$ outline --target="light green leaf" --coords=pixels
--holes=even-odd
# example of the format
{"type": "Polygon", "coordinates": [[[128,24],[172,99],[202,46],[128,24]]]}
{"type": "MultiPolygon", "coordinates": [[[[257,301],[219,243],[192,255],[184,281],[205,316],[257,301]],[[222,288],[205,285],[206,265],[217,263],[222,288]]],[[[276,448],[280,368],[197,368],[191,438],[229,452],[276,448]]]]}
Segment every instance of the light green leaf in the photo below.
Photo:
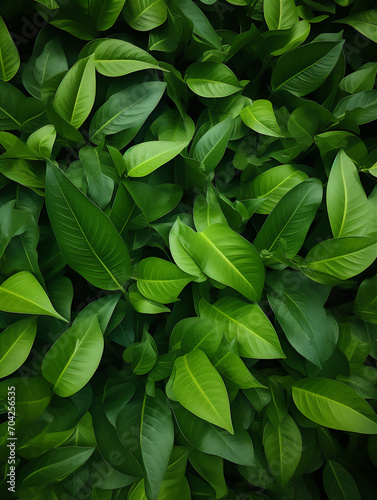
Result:
{"type": "Polygon", "coordinates": [[[256,249],[246,240],[227,226],[220,224],[213,224],[202,232],[196,233],[187,233],[180,241],[188,254],[206,275],[225,285],[232,287],[250,300],[259,300],[264,284],[265,272],[263,264],[256,249]]]}
{"type": "Polygon", "coordinates": [[[334,238],[342,236],[363,236],[367,233],[369,225],[368,214],[368,201],[364,190],[359,178],[357,168],[342,149],[336,157],[330,172],[327,188],[327,194],[326,199],[329,218],[334,238]]]}
{"type": "Polygon", "coordinates": [[[87,118],[93,106],[95,98],[96,90],[95,70],[94,55],[87,58],[79,60],[68,72],[65,76],[57,89],[53,104],[56,111],[69,123],[76,128],[79,128],[87,118]]]}
{"type": "Polygon", "coordinates": [[[151,141],[134,145],[125,152],[124,156],[127,172],[130,177],[142,177],[147,175],[154,171],[161,166],[167,163],[180,153],[186,146],[188,142],[164,141],[151,141]]]}
{"type": "Polygon", "coordinates": [[[366,63],[355,71],[347,75],[341,82],[339,87],[346,92],[353,94],[364,91],[368,91],[373,89],[376,78],[377,67],[377,63],[366,63]]]}
{"type": "Polygon", "coordinates": [[[131,364],[131,367],[134,374],[139,375],[143,375],[149,372],[154,366],[157,360],[157,346],[152,336],[146,331],[144,331],[142,338],[140,342],[134,343],[127,347],[123,354],[123,357],[126,362],[131,364]]]}
{"type": "Polygon", "coordinates": [[[127,248],[121,237],[107,216],[92,202],[66,177],[64,173],[51,162],[48,162],[47,170],[46,205],[52,227],[62,252],[70,266],[85,277],[88,281],[99,288],[110,290],[123,289],[123,285],[131,273],[131,263],[127,248]]]}
{"type": "Polygon", "coordinates": [[[141,261],[138,267],[137,276],[137,285],[139,290],[142,295],[151,300],[162,303],[168,303],[178,301],[178,296],[186,285],[193,280],[191,276],[181,270],[171,262],[155,257],[149,257],[141,261]]]}
{"type": "Polygon", "coordinates": [[[202,163],[205,167],[207,172],[210,172],[214,170],[221,160],[225,152],[232,129],[233,125],[232,117],[229,117],[209,129],[199,140],[196,144],[191,156],[202,163]]]}
{"type": "Polygon", "coordinates": [[[282,30],[290,28],[296,23],[298,22],[299,18],[296,10],[296,6],[294,0],[265,0],[263,4],[264,17],[267,24],[269,30],[282,30]]]}
{"type": "Polygon", "coordinates": [[[304,172],[297,170],[291,165],[278,165],[280,166],[273,167],[258,175],[250,184],[248,194],[250,198],[263,198],[262,203],[256,208],[256,213],[265,214],[269,214],[284,195],[290,190],[308,177],[304,172]]]}
{"type": "Polygon", "coordinates": [[[242,357],[262,359],[285,358],[284,354],[281,348],[279,340],[275,331],[272,325],[260,307],[256,304],[249,304],[235,297],[222,297],[215,304],[211,305],[202,298],[199,304],[199,309],[201,317],[214,319],[220,322],[224,325],[224,334],[230,343],[237,338],[239,352],[242,357]]]}
{"type": "Polygon", "coordinates": [[[61,315],[56,312],[44,290],[35,277],[29,271],[22,271],[13,275],[1,284],[0,289],[0,310],[3,311],[22,314],[34,314],[51,316],[61,320],[66,321],[61,315]]]}
{"type": "Polygon", "coordinates": [[[132,28],[139,31],[146,31],[151,30],[164,23],[167,17],[167,8],[165,0],[127,0],[123,13],[125,19],[132,28]]]}
{"type": "Polygon", "coordinates": [[[218,223],[222,224],[227,225],[227,221],[220,207],[220,205],[214,190],[211,185],[207,190],[206,196],[200,195],[195,198],[193,210],[194,221],[197,231],[202,231],[211,225],[218,223]]]}
{"type": "Polygon", "coordinates": [[[97,314],[91,311],[87,312],[84,311],[77,317],[72,326],[62,334],[47,353],[42,362],[42,374],[53,385],[53,389],[55,393],[62,397],[67,397],[79,391],[88,382],[95,372],[101,359],[104,347],[103,335],[98,320],[97,314]]]}
{"type": "Polygon", "coordinates": [[[125,41],[114,39],[97,40],[94,46],[94,61],[96,70],[104,76],[113,77],[123,76],[138,71],[146,69],[161,69],[156,59],[140,48],[125,41]]]}
{"type": "Polygon", "coordinates": [[[37,317],[30,317],[18,321],[12,324],[0,334],[0,377],[4,377],[9,375],[18,369],[26,360],[32,348],[36,334],[37,328],[37,317]]]}
{"type": "Polygon", "coordinates": [[[228,431],[232,434],[234,433],[231,420],[229,402],[227,392],[223,380],[211,363],[204,352],[200,350],[195,350],[190,353],[180,357],[175,362],[172,375],[168,382],[172,389],[174,397],[180,404],[195,415],[228,431]]]}
{"type": "Polygon", "coordinates": [[[241,111],[240,115],[243,121],[248,127],[257,132],[264,135],[276,137],[285,137],[276,119],[274,111],[271,102],[267,100],[261,99],[255,101],[241,111]]]}
{"type": "Polygon", "coordinates": [[[214,62],[198,62],[189,66],[186,71],[185,79],[188,86],[195,94],[204,97],[223,97],[228,96],[240,91],[242,87],[235,75],[228,67],[223,64],[214,62]]]}
{"type": "Polygon", "coordinates": [[[132,285],[132,286],[129,290],[129,299],[132,306],[137,312],[144,314],[157,314],[166,312],[170,312],[170,309],[164,305],[158,302],[145,298],[138,290],[136,285],[132,285]]]}
{"type": "Polygon", "coordinates": [[[369,91],[360,92],[353,95],[347,96],[340,100],[334,110],[334,115],[340,120],[344,118],[346,113],[352,113],[352,117],[358,125],[362,125],[368,123],[377,119],[376,102],[377,104],[377,90],[371,90],[369,91]]]}
{"type": "Polygon", "coordinates": [[[333,283],[337,283],[337,280],[345,280],[353,277],[365,270],[373,263],[377,256],[377,244],[375,238],[365,237],[345,237],[325,240],[319,243],[310,250],[305,259],[306,266],[302,268],[306,274],[312,279],[321,283],[333,283]]]}
{"type": "Polygon", "coordinates": [[[47,125],[32,133],[27,140],[27,145],[37,158],[50,158],[52,151],[56,138],[56,131],[54,125],[47,125]]]}
{"type": "Polygon", "coordinates": [[[12,38],[2,17],[0,15],[0,79],[4,81],[8,81],[12,79],[18,71],[20,64],[20,57],[16,46],[14,43],[12,38]]]}
{"type": "Polygon", "coordinates": [[[353,389],[345,384],[334,380],[319,378],[308,378],[296,381],[292,388],[292,393],[293,399],[297,407],[304,416],[316,423],[323,426],[344,431],[368,434],[377,434],[377,417],[371,406],[353,389]]]}

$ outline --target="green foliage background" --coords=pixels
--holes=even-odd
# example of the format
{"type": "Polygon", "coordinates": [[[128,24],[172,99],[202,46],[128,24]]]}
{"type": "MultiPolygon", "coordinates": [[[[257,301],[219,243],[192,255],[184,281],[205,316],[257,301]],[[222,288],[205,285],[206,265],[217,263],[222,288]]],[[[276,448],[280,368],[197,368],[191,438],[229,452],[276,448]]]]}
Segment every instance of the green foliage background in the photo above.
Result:
{"type": "Polygon", "coordinates": [[[377,116],[377,9],[371,0],[13,0],[0,5],[0,412],[1,498],[135,500],[293,499],[368,500],[377,498],[377,387],[377,274],[377,157],[375,123],[377,116]],[[10,448],[13,431],[16,436],[16,493],[9,491],[10,448]],[[16,398],[15,421],[10,411],[13,392],[16,398]]]}

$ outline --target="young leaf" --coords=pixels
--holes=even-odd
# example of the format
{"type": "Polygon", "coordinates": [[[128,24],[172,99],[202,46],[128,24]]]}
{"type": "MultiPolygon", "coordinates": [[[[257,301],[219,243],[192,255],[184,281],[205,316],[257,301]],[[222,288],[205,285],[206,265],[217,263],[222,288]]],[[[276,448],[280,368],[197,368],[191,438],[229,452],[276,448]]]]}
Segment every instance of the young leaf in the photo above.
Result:
{"type": "Polygon", "coordinates": [[[13,275],[1,284],[0,289],[0,310],[3,311],[22,314],[34,314],[51,316],[61,320],[66,321],[53,307],[49,299],[44,290],[35,277],[30,272],[22,271],[13,275]]]}
{"type": "Polygon", "coordinates": [[[367,233],[369,224],[368,215],[368,208],[367,197],[360,181],[356,167],[343,150],[338,153],[331,169],[327,186],[326,200],[328,213],[331,227],[334,238],[349,236],[363,236],[367,233]]]}
{"type": "Polygon", "coordinates": [[[53,104],[56,111],[70,124],[75,128],[79,128],[87,118],[94,104],[96,89],[94,55],[87,58],[79,60],[68,72],[65,76],[57,89],[53,104]]]}
{"type": "Polygon", "coordinates": [[[142,260],[138,266],[137,279],[137,285],[139,290],[142,295],[151,300],[162,303],[168,303],[178,301],[178,296],[186,285],[193,280],[191,276],[182,271],[172,263],[156,257],[151,257],[142,260]]]}
{"type": "Polygon", "coordinates": [[[264,135],[276,137],[284,137],[285,135],[280,128],[275,115],[271,102],[267,100],[261,99],[255,101],[241,111],[240,115],[243,121],[248,127],[257,132],[264,135]]]}
{"type": "Polygon", "coordinates": [[[199,62],[191,65],[187,68],[185,79],[188,86],[194,93],[200,96],[209,98],[212,97],[223,97],[231,95],[241,90],[242,87],[235,75],[228,67],[221,63],[209,62],[203,63],[199,62]]]}
{"type": "Polygon", "coordinates": [[[185,148],[187,144],[186,142],[168,141],[152,141],[135,145],[128,149],[124,155],[127,172],[130,177],[142,177],[151,173],[161,166],[167,163],[180,153],[185,148]]]}
{"type": "Polygon", "coordinates": [[[266,0],[263,5],[264,17],[269,30],[282,30],[290,28],[299,20],[294,0],[266,0]]]}
{"type": "Polygon", "coordinates": [[[167,7],[164,0],[127,0],[123,13],[124,17],[129,25],[134,29],[140,31],[146,31],[151,30],[164,23],[167,17],[167,7]]]}
{"type": "Polygon", "coordinates": [[[223,381],[221,377],[209,360],[204,352],[200,350],[196,350],[178,358],[175,362],[172,375],[168,383],[171,386],[175,399],[183,406],[195,415],[228,431],[233,435],[234,432],[231,420],[228,395],[223,381]]]}

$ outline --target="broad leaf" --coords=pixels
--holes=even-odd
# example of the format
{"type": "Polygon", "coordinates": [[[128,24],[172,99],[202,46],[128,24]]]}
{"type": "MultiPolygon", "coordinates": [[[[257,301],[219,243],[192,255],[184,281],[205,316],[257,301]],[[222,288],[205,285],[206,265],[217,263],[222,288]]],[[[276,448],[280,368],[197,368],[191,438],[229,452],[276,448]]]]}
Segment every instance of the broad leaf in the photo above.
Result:
{"type": "Polygon", "coordinates": [[[30,318],[22,319],[12,324],[0,334],[0,377],[4,377],[9,375],[18,369],[26,360],[32,348],[37,330],[37,320],[34,316],[30,318]]]}
{"type": "Polygon", "coordinates": [[[89,58],[79,60],[68,72],[63,79],[58,88],[54,100],[54,108],[63,118],[75,128],[79,128],[87,118],[94,104],[96,87],[94,56],[87,57],[89,58]]]}
{"type": "Polygon", "coordinates": [[[62,334],[47,353],[43,360],[42,367],[42,374],[53,385],[53,389],[55,393],[62,397],[66,397],[76,393],[86,384],[93,375],[98,366],[103,352],[104,344],[103,335],[98,320],[98,315],[90,311],[86,314],[85,309],[76,319],[72,326],[62,334]]]}
{"type": "Polygon", "coordinates": [[[367,233],[369,225],[367,197],[360,181],[357,169],[353,163],[345,153],[342,151],[337,155],[330,172],[326,195],[327,208],[331,227],[334,238],[342,236],[363,236],[367,233]]]}
{"type": "Polygon", "coordinates": [[[332,460],[328,460],[323,472],[323,482],[326,493],[329,498],[336,500],[361,500],[361,496],[356,482],[348,470],[338,463],[332,460]]]}
{"type": "Polygon", "coordinates": [[[17,49],[15,45],[4,21],[0,15],[0,79],[4,81],[9,81],[14,77],[18,70],[20,65],[20,57],[17,49]]]}
{"type": "Polygon", "coordinates": [[[235,297],[223,297],[214,304],[212,306],[203,299],[199,302],[199,310],[202,317],[215,319],[224,325],[224,334],[230,342],[235,339],[237,340],[240,355],[244,357],[264,359],[283,358],[284,354],[281,348],[280,343],[275,330],[265,314],[260,307],[256,304],[251,305],[235,297]]]}
{"type": "Polygon", "coordinates": [[[211,62],[202,63],[198,62],[193,64],[187,68],[185,79],[187,84],[192,91],[196,94],[203,97],[223,97],[231,95],[241,90],[242,87],[235,75],[228,67],[223,64],[211,62]]]}
{"type": "Polygon", "coordinates": [[[13,275],[1,284],[0,289],[0,310],[3,311],[22,314],[34,314],[51,316],[66,321],[53,307],[46,293],[35,277],[29,271],[22,271],[13,275]]]}
{"type": "Polygon", "coordinates": [[[227,430],[232,434],[234,433],[230,412],[228,396],[223,380],[211,363],[204,352],[200,350],[195,350],[190,353],[180,357],[175,361],[173,373],[168,383],[170,385],[174,398],[184,407],[194,414],[207,421],[227,430]]]}
{"type": "Polygon", "coordinates": [[[240,115],[243,121],[248,127],[257,132],[264,135],[276,137],[284,137],[285,135],[282,131],[277,121],[271,102],[267,100],[261,99],[253,102],[254,103],[242,110],[240,115]]]}
{"type": "Polygon", "coordinates": [[[167,163],[180,153],[187,144],[186,142],[170,141],[152,141],[135,145],[128,149],[124,155],[127,172],[130,177],[142,177],[151,173],[161,166],[167,163]]]}
{"type": "Polygon", "coordinates": [[[328,379],[320,378],[309,378],[299,380],[293,385],[292,390],[293,399],[297,407],[303,415],[317,424],[334,429],[352,432],[370,434],[377,434],[377,416],[369,404],[352,388],[340,382],[328,379]]]}
{"type": "Polygon", "coordinates": [[[69,265],[97,287],[109,290],[122,289],[125,282],[131,274],[131,263],[127,248],[121,237],[107,216],[76,187],[65,175],[62,171],[49,161],[47,168],[47,176],[46,203],[50,220],[60,247],[69,265]],[[72,237],[75,233],[75,243],[72,245],[72,237]]]}

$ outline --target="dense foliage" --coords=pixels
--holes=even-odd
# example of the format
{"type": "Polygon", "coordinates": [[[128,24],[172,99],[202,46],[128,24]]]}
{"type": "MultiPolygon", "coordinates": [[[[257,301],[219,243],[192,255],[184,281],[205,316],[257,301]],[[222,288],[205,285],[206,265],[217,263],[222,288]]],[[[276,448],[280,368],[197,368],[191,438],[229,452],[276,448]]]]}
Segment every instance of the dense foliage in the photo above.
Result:
{"type": "Polygon", "coordinates": [[[375,121],[377,117],[377,11],[372,0],[5,0],[0,7],[0,300],[1,498],[40,500],[211,500],[218,499],[371,500],[377,498],[377,365],[377,151],[375,121]],[[11,491],[15,473],[16,493],[11,491]]]}

